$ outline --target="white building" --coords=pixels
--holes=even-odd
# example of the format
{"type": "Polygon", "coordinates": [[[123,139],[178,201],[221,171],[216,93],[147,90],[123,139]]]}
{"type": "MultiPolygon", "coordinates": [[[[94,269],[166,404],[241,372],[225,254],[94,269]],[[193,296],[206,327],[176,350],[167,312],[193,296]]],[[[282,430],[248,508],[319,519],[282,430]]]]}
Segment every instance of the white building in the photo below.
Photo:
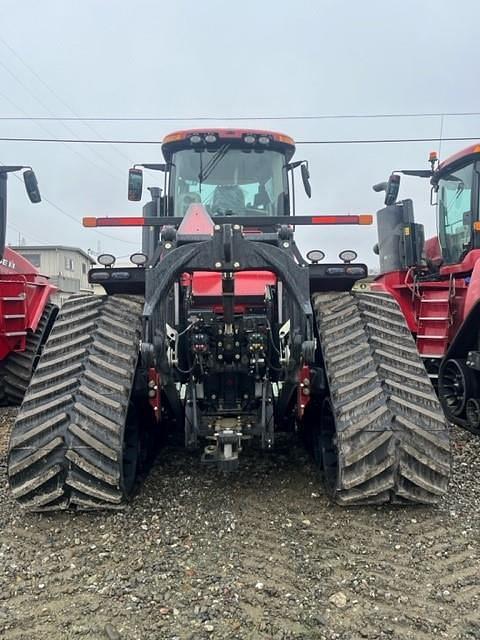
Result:
{"type": "Polygon", "coordinates": [[[53,301],[60,306],[71,295],[78,292],[93,293],[93,287],[89,284],[87,275],[90,268],[95,264],[95,260],[83,250],[78,248],[58,245],[46,245],[38,246],[24,245],[22,246],[10,246],[13,250],[19,253],[31,262],[43,275],[48,276],[53,284],[58,287],[58,291],[53,297],[53,301]]]}

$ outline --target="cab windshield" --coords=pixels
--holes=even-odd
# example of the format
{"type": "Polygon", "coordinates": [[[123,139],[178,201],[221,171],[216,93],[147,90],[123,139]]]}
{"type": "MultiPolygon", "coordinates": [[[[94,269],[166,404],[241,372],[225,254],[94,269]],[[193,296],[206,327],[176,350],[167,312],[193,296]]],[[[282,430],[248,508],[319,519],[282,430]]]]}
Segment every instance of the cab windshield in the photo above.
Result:
{"type": "Polygon", "coordinates": [[[443,258],[446,264],[459,263],[470,247],[472,230],[472,199],[473,163],[445,175],[439,180],[439,232],[443,258]]]}
{"type": "Polygon", "coordinates": [[[287,192],[286,161],[285,157],[281,152],[270,150],[247,150],[231,147],[227,144],[220,148],[195,150],[191,149],[178,151],[173,155],[169,194],[174,203],[174,215],[183,217],[191,203],[202,203],[210,215],[271,216],[282,216],[288,213],[285,209],[285,196],[287,192]]]}

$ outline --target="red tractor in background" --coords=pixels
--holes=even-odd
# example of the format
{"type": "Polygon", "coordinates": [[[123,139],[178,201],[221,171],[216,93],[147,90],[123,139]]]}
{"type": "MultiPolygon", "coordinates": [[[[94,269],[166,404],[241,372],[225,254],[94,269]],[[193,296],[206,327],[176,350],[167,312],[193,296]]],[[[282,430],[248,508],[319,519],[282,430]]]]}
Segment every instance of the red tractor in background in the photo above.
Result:
{"type": "Polygon", "coordinates": [[[404,170],[394,172],[387,182],[373,186],[375,191],[386,190],[385,208],[378,212],[378,251],[381,275],[369,286],[372,291],[387,291],[396,298],[415,337],[418,351],[436,388],[448,420],[475,433],[480,434],[480,156],[480,144],[474,144],[448,158],[439,164],[435,152],[430,155],[431,170],[404,170]],[[396,201],[400,183],[400,174],[428,178],[432,186],[431,203],[437,205],[437,221],[438,235],[424,242],[423,225],[414,222],[412,200],[396,201]]]}
{"type": "Polygon", "coordinates": [[[57,290],[46,277],[41,275],[31,263],[18,253],[5,246],[7,210],[7,183],[8,173],[24,170],[23,176],[27,193],[31,202],[38,203],[41,199],[35,174],[29,167],[15,166],[0,166],[0,404],[19,405],[22,401],[43,345],[58,311],[57,307],[50,302],[51,295],[57,290]]]}

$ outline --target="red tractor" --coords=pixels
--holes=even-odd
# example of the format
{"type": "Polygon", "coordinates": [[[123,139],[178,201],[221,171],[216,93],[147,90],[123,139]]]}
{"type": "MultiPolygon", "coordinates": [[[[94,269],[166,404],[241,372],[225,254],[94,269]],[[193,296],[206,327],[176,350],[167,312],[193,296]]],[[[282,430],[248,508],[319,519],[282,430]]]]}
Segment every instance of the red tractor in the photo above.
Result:
{"type": "Polygon", "coordinates": [[[23,174],[26,189],[30,202],[37,203],[41,199],[35,174],[29,167],[15,166],[0,166],[0,404],[20,405],[28,385],[42,348],[58,310],[56,306],[50,303],[51,295],[57,290],[46,277],[42,276],[32,264],[18,253],[5,246],[7,211],[7,173],[25,170],[23,174]]]}
{"type": "Polygon", "coordinates": [[[439,164],[435,153],[430,156],[431,170],[406,170],[394,172],[388,182],[373,186],[376,191],[386,189],[385,208],[378,212],[378,251],[382,275],[370,285],[370,290],[390,292],[398,302],[417,343],[417,348],[434,383],[448,420],[480,435],[480,179],[480,144],[475,144],[455,154],[439,164]],[[432,187],[431,203],[437,206],[438,236],[424,242],[423,226],[414,222],[412,201],[407,199],[396,203],[401,173],[430,179],[432,187]]]}
{"type": "MultiPolygon", "coordinates": [[[[417,353],[413,339],[395,299],[387,293],[351,293],[353,283],[368,276],[366,265],[356,262],[355,251],[343,251],[336,263],[322,263],[323,251],[311,251],[305,259],[293,239],[296,225],[371,224],[372,216],[294,216],[294,172],[299,167],[305,189],[310,194],[307,163],[293,160],[294,140],[280,133],[255,130],[218,129],[181,131],[167,136],[162,143],[164,163],[135,166],[129,174],[129,199],[141,199],[144,168],[164,173],[164,191],[151,189],[153,200],[143,208],[143,217],[84,218],[85,226],[142,226],[144,251],[131,255],[132,267],[115,266],[115,257],[106,253],[98,258],[101,267],[90,270],[89,282],[104,285],[105,296],[76,296],[63,304],[46,344],[11,435],[7,470],[12,494],[28,510],[116,508],[130,496],[160,438],[174,438],[188,449],[199,450],[203,461],[226,471],[236,469],[246,448],[272,449],[280,438],[302,436],[321,470],[329,497],[342,504],[435,503],[447,488],[450,465],[449,435],[435,392],[417,353]]],[[[319,243],[328,244],[324,226],[319,226],[319,243]]]]}

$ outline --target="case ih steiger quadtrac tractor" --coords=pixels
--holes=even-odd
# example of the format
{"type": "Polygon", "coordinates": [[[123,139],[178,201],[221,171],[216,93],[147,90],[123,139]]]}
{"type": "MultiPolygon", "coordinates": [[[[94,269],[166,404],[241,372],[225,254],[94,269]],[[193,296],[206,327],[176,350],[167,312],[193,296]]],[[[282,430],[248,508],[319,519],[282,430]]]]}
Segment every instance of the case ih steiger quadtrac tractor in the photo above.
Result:
{"type": "MultiPolygon", "coordinates": [[[[272,449],[279,434],[300,432],[322,471],[328,495],[342,505],[373,503],[434,503],[446,491],[450,466],[449,436],[440,406],[397,302],[389,293],[350,293],[353,284],[368,273],[353,251],[342,251],[339,263],[322,264],[323,251],[314,251],[304,260],[294,240],[295,225],[370,224],[372,216],[294,216],[294,170],[300,167],[307,196],[310,192],[306,162],[291,162],[295,147],[291,137],[266,131],[218,129],[182,131],[167,136],[163,142],[164,163],[142,166],[165,173],[164,193],[152,188],[153,200],[144,207],[142,218],[84,218],[85,226],[143,226],[143,252],[130,257],[135,266],[115,268],[113,255],[98,258],[103,267],[90,270],[90,282],[104,285],[105,296],[74,296],[61,308],[11,434],[7,472],[13,496],[26,508],[35,510],[116,508],[130,495],[159,434],[177,435],[187,448],[200,450],[203,460],[224,470],[235,469],[246,446],[272,449]]],[[[143,170],[137,165],[129,175],[129,199],[141,199],[143,170]]]]}
{"type": "Polygon", "coordinates": [[[375,185],[376,190],[386,189],[385,208],[378,212],[379,255],[382,275],[370,286],[372,291],[387,291],[396,298],[416,339],[418,350],[435,385],[448,420],[480,435],[480,148],[480,144],[475,144],[457,153],[438,165],[436,154],[430,156],[431,170],[393,172],[387,183],[375,185]],[[438,236],[423,242],[423,226],[414,222],[412,200],[396,201],[400,180],[400,173],[431,179],[432,191],[431,202],[437,205],[438,236]]]}
{"type": "Polygon", "coordinates": [[[25,170],[23,174],[26,189],[30,202],[37,203],[41,199],[35,174],[29,167],[0,165],[0,404],[20,405],[43,346],[59,308],[50,303],[50,297],[57,289],[26,259],[5,245],[7,217],[7,183],[8,173],[25,170]]]}

